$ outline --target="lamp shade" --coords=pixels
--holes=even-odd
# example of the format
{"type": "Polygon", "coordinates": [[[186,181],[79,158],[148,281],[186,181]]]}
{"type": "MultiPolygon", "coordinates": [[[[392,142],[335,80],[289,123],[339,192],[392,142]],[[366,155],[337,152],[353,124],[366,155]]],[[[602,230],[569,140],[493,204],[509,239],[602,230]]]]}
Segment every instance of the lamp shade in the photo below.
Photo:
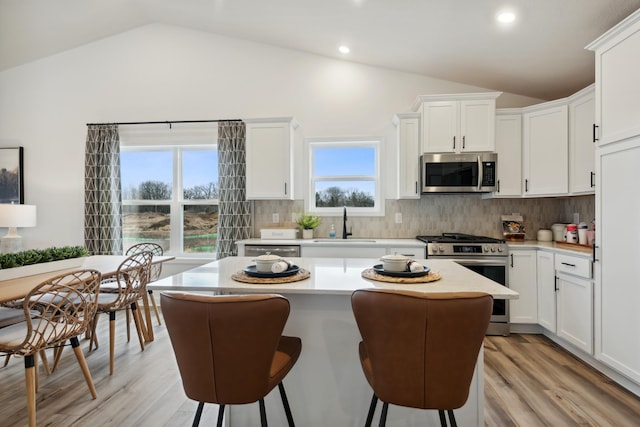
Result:
{"type": "Polygon", "coordinates": [[[12,204],[0,204],[0,227],[32,227],[36,226],[36,205],[12,204]]]}

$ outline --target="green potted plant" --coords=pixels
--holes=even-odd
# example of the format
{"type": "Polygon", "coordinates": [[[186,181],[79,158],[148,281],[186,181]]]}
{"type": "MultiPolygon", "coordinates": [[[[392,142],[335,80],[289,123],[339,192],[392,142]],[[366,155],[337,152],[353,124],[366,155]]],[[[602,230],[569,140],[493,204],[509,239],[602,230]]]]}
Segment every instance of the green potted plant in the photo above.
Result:
{"type": "Polygon", "coordinates": [[[304,214],[299,216],[296,222],[303,230],[303,238],[308,239],[313,238],[313,230],[319,226],[321,222],[320,218],[316,216],[304,214]]]}

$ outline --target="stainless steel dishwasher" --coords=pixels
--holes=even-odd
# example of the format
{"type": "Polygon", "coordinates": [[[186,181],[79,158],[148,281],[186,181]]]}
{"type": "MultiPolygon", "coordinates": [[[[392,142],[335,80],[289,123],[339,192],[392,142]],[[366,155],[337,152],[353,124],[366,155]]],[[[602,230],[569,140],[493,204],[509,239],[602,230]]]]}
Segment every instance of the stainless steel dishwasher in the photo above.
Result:
{"type": "Polygon", "coordinates": [[[277,255],[285,258],[292,257],[300,257],[300,245],[245,245],[245,250],[244,254],[248,257],[252,257],[262,255],[269,253],[273,255],[277,255]]]}

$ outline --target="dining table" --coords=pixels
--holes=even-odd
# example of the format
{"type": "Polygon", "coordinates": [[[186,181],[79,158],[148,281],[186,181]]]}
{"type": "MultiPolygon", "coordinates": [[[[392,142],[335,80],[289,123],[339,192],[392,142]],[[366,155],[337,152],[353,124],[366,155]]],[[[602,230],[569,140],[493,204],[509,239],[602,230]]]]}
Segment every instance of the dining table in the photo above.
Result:
{"type": "MultiPolygon", "coordinates": [[[[123,255],[93,255],[84,258],[79,266],[54,270],[36,274],[32,274],[0,281],[0,304],[23,299],[36,287],[44,281],[54,276],[81,269],[93,269],[100,272],[103,280],[115,277],[117,275],[119,266],[129,256],[123,255]]],[[[148,296],[144,291],[142,298],[144,311],[143,328],[145,339],[148,342],[154,340],[148,296]]],[[[164,255],[154,255],[152,259],[152,264],[157,264],[167,262],[176,258],[174,256],[164,255]]]]}

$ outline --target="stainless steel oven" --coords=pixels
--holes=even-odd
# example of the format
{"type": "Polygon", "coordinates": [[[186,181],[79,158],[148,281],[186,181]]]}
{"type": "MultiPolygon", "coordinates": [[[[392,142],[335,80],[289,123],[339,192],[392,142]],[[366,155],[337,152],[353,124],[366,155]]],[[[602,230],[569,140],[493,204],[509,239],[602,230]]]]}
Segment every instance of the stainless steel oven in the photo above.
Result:
{"type": "MultiPolygon", "coordinates": [[[[417,238],[427,243],[426,258],[440,258],[450,259],[467,268],[504,286],[508,286],[508,248],[505,241],[482,236],[475,236],[457,233],[444,233],[440,236],[418,236],[417,238]]],[[[510,331],[509,316],[509,305],[508,300],[500,299],[495,299],[489,328],[487,332],[488,335],[509,335],[510,331]]]]}

